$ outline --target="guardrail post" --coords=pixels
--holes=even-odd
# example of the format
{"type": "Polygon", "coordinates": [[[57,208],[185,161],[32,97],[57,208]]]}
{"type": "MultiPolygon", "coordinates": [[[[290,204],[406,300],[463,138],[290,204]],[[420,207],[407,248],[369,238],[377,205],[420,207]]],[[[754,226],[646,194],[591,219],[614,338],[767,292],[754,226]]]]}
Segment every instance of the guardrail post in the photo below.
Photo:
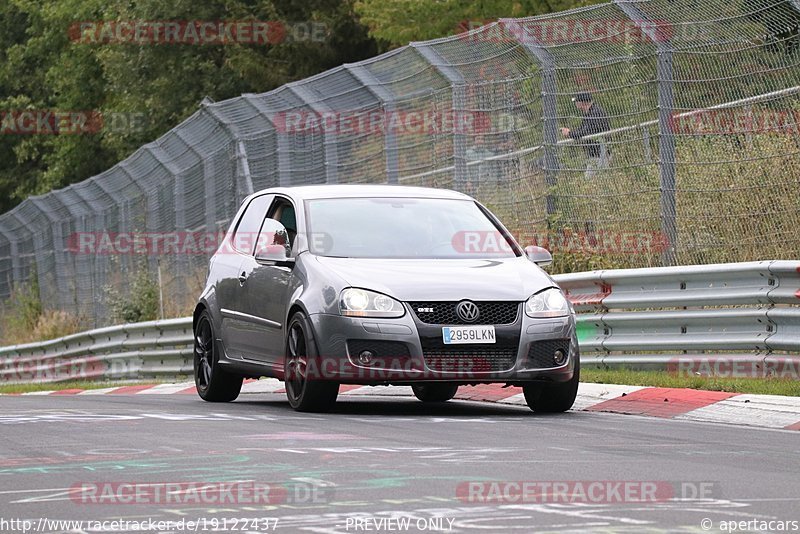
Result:
{"type": "Polygon", "coordinates": [[[542,118],[545,182],[548,188],[546,199],[546,212],[549,217],[555,212],[555,199],[552,190],[557,183],[557,178],[560,167],[560,163],[557,152],[558,135],[557,114],[557,83],[555,69],[556,65],[553,55],[537,39],[527,28],[514,19],[500,19],[499,21],[527,52],[539,65],[541,74],[542,118]]]}
{"type": "MultiPolygon", "coordinates": [[[[450,82],[452,94],[452,111],[454,115],[454,124],[459,123],[458,116],[466,110],[466,82],[461,73],[455,68],[449,65],[439,52],[426,42],[411,42],[410,47],[418,52],[421,57],[446,79],[450,82]]],[[[455,189],[461,191],[465,189],[467,178],[466,153],[466,137],[463,131],[455,130],[453,134],[454,175],[455,189]]]]}
{"type": "MultiPolygon", "coordinates": [[[[396,108],[393,96],[367,68],[358,64],[346,64],[344,68],[350,72],[358,81],[362,83],[367,90],[381,102],[384,110],[388,114],[392,114],[396,112],[396,108]]],[[[387,183],[392,184],[397,184],[399,172],[397,140],[395,131],[391,128],[387,128],[384,141],[385,159],[387,183]]],[[[389,124],[388,120],[384,123],[389,124]]]]}
{"type": "Polygon", "coordinates": [[[661,205],[661,222],[662,232],[667,241],[667,246],[662,254],[662,263],[666,266],[675,265],[677,241],[676,210],[676,182],[675,171],[676,151],[672,117],[674,110],[673,46],[668,36],[656,22],[652,21],[632,2],[624,0],[612,0],[619,8],[648,38],[657,48],[657,67],[659,146],[659,158],[661,205]]]}

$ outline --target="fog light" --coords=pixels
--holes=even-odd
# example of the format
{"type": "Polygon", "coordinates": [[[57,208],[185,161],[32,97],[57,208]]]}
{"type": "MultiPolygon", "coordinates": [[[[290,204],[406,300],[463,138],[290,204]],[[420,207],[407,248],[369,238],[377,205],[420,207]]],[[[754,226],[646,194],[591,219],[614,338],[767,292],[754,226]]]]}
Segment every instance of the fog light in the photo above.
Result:
{"type": "Polygon", "coordinates": [[[554,354],[554,363],[558,366],[560,366],[567,362],[567,355],[561,350],[556,350],[554,354]]]}
{"type": "Polygon", "coordinates": [[[367,350],[363,350],[365,351],[360,352],[358,356],[358,362],[363,365],[369,365],[373,359],[374,355],[371,351],[367,350]]]}

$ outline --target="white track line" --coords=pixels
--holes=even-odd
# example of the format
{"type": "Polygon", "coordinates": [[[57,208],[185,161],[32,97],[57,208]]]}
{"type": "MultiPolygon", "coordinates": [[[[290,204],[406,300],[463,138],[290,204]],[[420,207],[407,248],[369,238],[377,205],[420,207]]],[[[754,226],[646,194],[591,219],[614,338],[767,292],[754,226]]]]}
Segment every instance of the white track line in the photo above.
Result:
{"type": "Polygon", "coordinates": [[[184,382],[175,384],[159,384],[151,388],[140,391],[136,393],[137,395],[150,394],[173,394],[191,387],[195,385],[193,381],[184,382]]]}
{"type": "Polygon", "coordinates": [[[761,426],[782,428],[800,422],[800,398],[768,395],[761,395],[741,394],[689,412],[676,416],[675,419],[734,423],[747,423],[761,426]]]}
{"type": "Polygon", "coordinates": [[[283,389],[284,384],[276,379],[261,379],[256,381],[243,384],[241,391],[241,393],[249,394],[266,393],[271,393],[283,389]]]}

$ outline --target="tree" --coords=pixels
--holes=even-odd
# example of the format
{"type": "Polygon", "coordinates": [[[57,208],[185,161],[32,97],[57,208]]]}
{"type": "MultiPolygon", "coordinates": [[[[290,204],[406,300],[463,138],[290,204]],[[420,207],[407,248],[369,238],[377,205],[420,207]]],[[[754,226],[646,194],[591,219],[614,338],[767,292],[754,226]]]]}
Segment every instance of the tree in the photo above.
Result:
{"type": "Polygon", "coordinates": [[[26,197],[78,182],[104,171],[148,141],[152,141],[196,111],[201,100],[207,96],[216,102],[245,93],[260,93],[339,65],[375,56],[378,46],[359,22],[351,0],[312,0],[301,2],[286,0],[105,0],[0,0],[0,110],[4,113],[26,110],[87,111],[106,117],[137,117],[137,127],[109,128],[108,121],[100,131],[71,135],[0,135],[0,212],[7,211],[26,197]],[[175,21],[246,21],[251,20],[276,22],[281,31],[266,44],[241,43],[223,44],[109,43],[86,38],[80,31],[80,22],[175,21]],[[312,37],[306,32],[313,25],[317,33],[312,37]]]}
{"type": "Polygon", "coordinates": [[[524,17],[559,11],[576,7],[599,3],[600,0],[485,0],[477,2],[469,0],[442,0],[433,2],[429,0],[356,0],[355,8],[363,23],[367,25],[372,36],[393,48],[414,41],[427,40],[460,33],[502,17],[524,17]]]}

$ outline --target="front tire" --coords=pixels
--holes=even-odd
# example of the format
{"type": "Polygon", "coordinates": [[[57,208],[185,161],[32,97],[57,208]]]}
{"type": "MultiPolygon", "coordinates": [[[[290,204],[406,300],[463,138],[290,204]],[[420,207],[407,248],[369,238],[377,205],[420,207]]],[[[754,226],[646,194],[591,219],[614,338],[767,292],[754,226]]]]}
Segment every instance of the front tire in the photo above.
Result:
{"type": "Polygon", "coordinates": [[[243,376],[232,374],[224,370],[219,364],[219,356],[216,349],[215,336],[210,315],[206,309],[201,314],[197,321],[194,331],[194,375],[197,392],[202,399],[209,402],[229,402],[235,400],[240,393],[243,382],[243,376]]]}
{"type": "Polygon", "coordinates": [[[292,409],[303,412],[320,412],[329,411],[334,405],[338,396],[339,384],[335,382],[324,381],[315,376],[309,376],[309,362],[312,362],[312,369],[321,370],[321,366],[317,365],[319,356],[311,327],[307,317],[301,312],[296,312],[290,321],[287,329],[286,354],[284,361],[284,377],[286,394],[292,409]]]}
{"type": "Polygon", "coordinates": [[[573,377],[569,381],[561,383],[548,383],[542,384],[538,383],[528,384],[523,387],[523,391],[526,402],[530,409],[537,413],[560,413],[568,411],[573,405],[576,398],[580,377],[580,362],[579,357],[576,357],[573,377]]]}
{"type": "Polygon", "coordinates": [[[458,384],[436,383],[418,384],[412,385],[412,390],[414,394],[420,401],[428,403],[439,403],[449,401],[456,395],[458,388],[458,384]]]}

